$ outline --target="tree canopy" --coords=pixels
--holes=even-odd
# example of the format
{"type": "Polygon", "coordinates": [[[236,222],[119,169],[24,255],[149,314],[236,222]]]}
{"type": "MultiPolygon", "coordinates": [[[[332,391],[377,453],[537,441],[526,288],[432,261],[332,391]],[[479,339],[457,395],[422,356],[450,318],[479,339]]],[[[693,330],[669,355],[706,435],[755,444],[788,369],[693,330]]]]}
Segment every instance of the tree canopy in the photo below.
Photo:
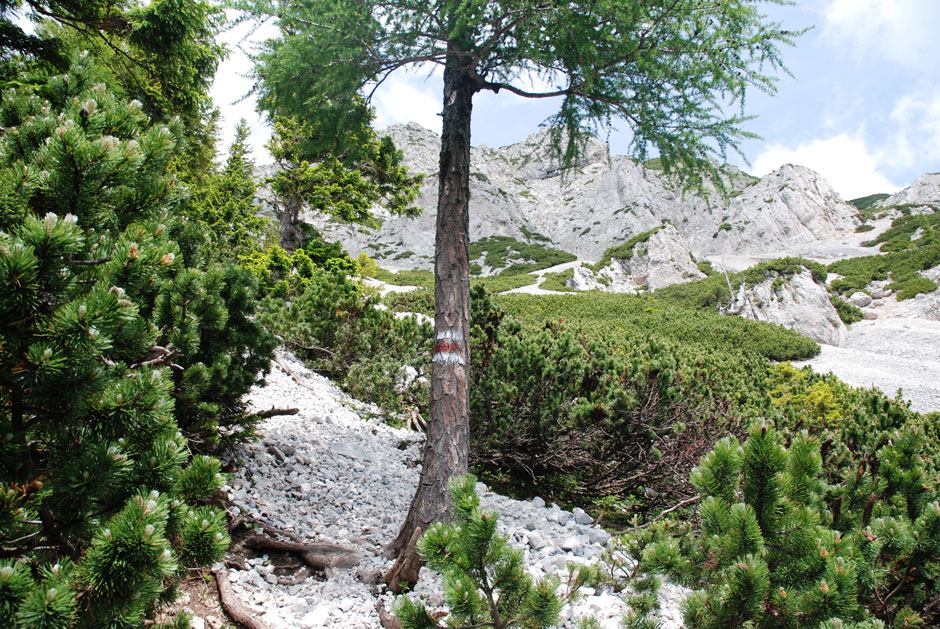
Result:
{"type": "MultiPolygon", "coordinates": [[[[299,4],[267,0],[238,0],[233,4],[260,18],[277,18],[285,35],[261,57],[265,95],[295,108],[323,110],[326,102],[336,130],[345,131],[359,112],[351,105],[360,94],[369,98],[393,71],[408,67],[444,67],[458,59],[474,90],[505,91],[529,98],[561,98],[559,110],[546,121],[565,164],[573,162],[587,134],[621,119],[633,130],[632,151],[643,160],[652,150],[659,153],[667,170],[676,170],[692,183],[717,173],[713,158],[721,159],[744,138],[752,136],[742,128],[747,119],[741,110],[749,88],[773,93],[779,72],[784,71],[780,47],[799,35],[765,19],[757,2],[737,0],[704,3],[697,0],[649,0],[625,3],[612,0],[586,2],[453,0],[430,2],[399,0],[388,2],[315,0],[299,4]]],[[[787,4],[787,0],[767,0],[774,4],[787,4]]]]}
{"type": "Polygon", "coordinates": [[[359,98],[369,98],[393,72],[407,67],[443,67],[443,119],[439,167],[435,254],[435,328],[427,446],[419,486],[407,518],[391,551],[405,551],[386,579],[392,589],[416,581],[420,562],[413,545],[417,533],[448,514],[447,482],[467,470],[469,409],[469,287],[470,131],[474,95],[482,91],[505,91],[529,98],[560,98],[559,110],[547,120],[550,140],[563,167],[574,164],[590,132],[624,120],[632,131],[631,153],[642,159],[656,150],[666,172],[676,173],[685,185],[702,185],[707,179],[722,187],[718,161],[749,135],[743,108],[748,90],[774,91],[777,73],[785,71],[779,47],[792,43],[793,35],[765,17],[753,0],[643,0],[629,3],[621,0],[440,0],[430,1],[310,0],[299,4],[277,0],[234,0],[234,4],[258,19],[277,19],[285,37],[260,60],[267,93],[296,108],[317,112],[322,109],[338,117],[331,127],[342,137],[359,98]]]}

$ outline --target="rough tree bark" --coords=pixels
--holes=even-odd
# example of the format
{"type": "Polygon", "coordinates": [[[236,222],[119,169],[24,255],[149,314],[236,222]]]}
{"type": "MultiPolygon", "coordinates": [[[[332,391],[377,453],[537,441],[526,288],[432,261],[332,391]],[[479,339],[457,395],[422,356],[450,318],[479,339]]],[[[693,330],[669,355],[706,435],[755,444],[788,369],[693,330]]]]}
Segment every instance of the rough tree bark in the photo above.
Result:
{"type": "Polygon", "coordinates": [[[287,252],[292,252],[303,246],[303,236],[302,225],[300,221],[300,213],[303,204],[301,200],[292,196],[287,196],[284,201],[284,206],[281,215],[279,229],[279,246],[287,252]]]}
{"type": "Polygon", "coordinates": [[[468,344],[469,330],[469,203],[470,131],[472,99],[478,87],[465,68],[466,59],[451,47],[444,73],[444,99],[435,249],[435,342],[432,361],[428,431],[420,480],[407,517],[397,537],[388,548],[388,555],[398,555],[398,560],[386,576],[388,587],[398,593],[401,584],[415,584],[421,564],[414,546],[418,531],[426,531],[430,523],[448,518],[450,514],[448,483],[452,477],[466,473],[469,447],[469,402],[468,373],[470,362],[468,344]]]}

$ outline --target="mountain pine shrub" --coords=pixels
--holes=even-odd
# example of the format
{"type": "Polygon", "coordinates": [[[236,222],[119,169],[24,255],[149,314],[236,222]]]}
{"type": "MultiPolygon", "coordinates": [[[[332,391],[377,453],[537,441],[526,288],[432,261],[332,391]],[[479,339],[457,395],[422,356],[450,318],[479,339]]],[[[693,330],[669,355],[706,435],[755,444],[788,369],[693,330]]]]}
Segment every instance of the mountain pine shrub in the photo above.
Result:
{"type": "Polygon", "coordinates": [[[576,596],[578,588],[597,576],[592,568],[568,566],[572,573],[565,593],[559,592],[560,582],[549,576],[535,582],[525,569],[522,552],[510,546],[507,538],[497,532],[498,514],[481,511],[475,489],[476,479],[472,474],[452,479],[450,486],[455,523],[440,522],[432,524],[418,542],[418,552],[430,568],[440,572],[444,579],[444,599],[449,611],[446,625],[442,625],[429,614],[423,605],[406,596],[397,597],[394,604],[394,611],[405,629],[428,629],[446,626],[466,628],[488,626],[507,629],[516,628],[555,627],[560,621],[560,613],[566,603],[576,596]]]}
{"type": "Polygon", "coordinates": [[[715,393],[720,366],[707,353],[679,351],[677,346],[654,338],[619,345],[572,332],[560,323],[547,323],[541,328],[529,328],[503,313],[480,286],[471,292],[471,356],[475,385],[471,391],[471,462],[489,480],[525,494],[539,493],[579,502],[609,496],[641,493],[646,483],[657,484],[656,492],[675,491],[682,476],[675,471],[689,464],[690,452],[702,452],[718,433],[733,424],[733,416],[725,419],[731,400],[715,393]]]}
{"type": "Polygon", "coordinates": [[[77,58],[68,74],[52,77],[42,89],[6,91],[0,110],[0,186],[11,194],[0,227],[0,533],[4,557],[0,562],[0,626],[47,627],[140,626],[158,604],[171,599],[182,569],[220,559],[228,543],[222,511],[196,504],[216,494],[222,482],[217,461],[191,456],[182,430],[213,440],[223,421],[242,422],[240,397],[255,381],[271,350],[271,339],[253,321],[253,278],[234,267],[193,268],[171,234],[186,231],[172,215],[187,194],[167,168],[183,143],[178,123],[150,126],[138,103],[122,101],[94,79],[94,63],[88,55],[77,58]]]}
{"type": "Polygon", "coordinates": [[[732,437],[720,440],[690,477],[702,497],[696,515],[670,535],[638,537],[640,574],[663,575],[695,591],[683,602],[685,622],[690,627],[760,626],[772,627],[905,626],[920,626],[937,618],[940,547],[940,506],[937,501],[935,467],[923,459],[924,434],[914,427],[882,435],[874,452],[851,440],[840,444],[842,455],[831,452],[836,445],[804,431],[782,438],[772,426],[765,424],[753,427],[745,444],[732,437]],[[857,456],[846,461],[846,449],[858,445],[857,456]]]}
{"type": "Polygon", "coordinates": [[[388,310],[377,308],[378,299],[364,293],[361,284],[344,276],[315,269],[307,281],[304,291],[289,302],[275,299],[267,300],[259,321],[306,361],[316,371],[340,382],[348,392],[359,399],[375,403],[388,412],[398,413],[426,408],[426,381],[419,375],[428,373],[433,332],[430,324],[420,324],[415,317],[398,318],[388,310]],[[410,378],[406,375],[410,367],[418,377],[410,378]]]}

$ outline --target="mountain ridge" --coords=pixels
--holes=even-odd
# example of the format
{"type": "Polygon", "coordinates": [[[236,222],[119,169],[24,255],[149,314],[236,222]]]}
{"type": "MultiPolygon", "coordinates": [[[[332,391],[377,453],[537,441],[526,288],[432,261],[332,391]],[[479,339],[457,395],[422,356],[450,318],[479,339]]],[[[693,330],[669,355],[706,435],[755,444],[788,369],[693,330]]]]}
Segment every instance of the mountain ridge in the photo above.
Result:
{"type": "MultiPolygon", "coordinates": [[[[607,248],[623,243],[634,235],[671,221],[697,257],[783,250],[852,233],[860,223],[857,209],[843,200],[819,174],[803,166],[785,165],[759,180],[733,168],[728,169],[729,196],[723,197],[713,190],[700,194],[678,190],[661,173],[629,157],[609,154],[605,143],[591,137],[578,167],[564,171],[551,159],[545,130],[514,144],[494,149],[483,145],[471,149],[471,241],[491,236],[508,236],[523,242],[537,240],[586,260],[597,260],[607,248]]],[[[434,133],[414,123],[392,126],[386,131],[404,153],[407,166],[427,175],[416,202],[424,211],[418,219],[398,218],[377,207],[378,229],[344,225],[323,215],[308,214],[305,218],[329,238],[339,240],[353,256],[364,251],[389,268],[430,268],[433,257],[439,139],[434,133]]]]}

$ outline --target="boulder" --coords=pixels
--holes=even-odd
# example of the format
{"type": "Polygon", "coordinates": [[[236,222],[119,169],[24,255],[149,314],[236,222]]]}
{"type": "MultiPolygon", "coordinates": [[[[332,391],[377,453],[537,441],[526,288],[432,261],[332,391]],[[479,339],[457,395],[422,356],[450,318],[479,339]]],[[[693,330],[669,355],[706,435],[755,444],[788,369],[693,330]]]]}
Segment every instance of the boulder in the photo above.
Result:
{"type": "Polygon", "coordinates": [[[831,302],[826,287],[816,282],[809,270],[804,268],[800,273],[788,278],[782,278],[774,274],[751,288],[743,286],[738,291],[732,311],[750,319],[775,323],[794,330],[820,343],[838,346],[845,344],[847,336],[847,329],[831,302]]]}
{"type": "Polygon", "coordinates": [[[586,267],[576,267],[569,285],[577,290],[598,290],[621,293],[633,293],[647,290],[651,291],[674,284],[700,279],[705,277],[692,259],[688,243],[671,223],[666,222],[646,240],[635,243],[629,258],[615,258],[606,266],[595,272],[586,267]]]}
{"type": "Polygon", "coordinates": [[[860,291],[854,293],[847,299],[848,303],[861,308],[869,306],[872,302],[872,297],[865,293],[860,291]]]}

